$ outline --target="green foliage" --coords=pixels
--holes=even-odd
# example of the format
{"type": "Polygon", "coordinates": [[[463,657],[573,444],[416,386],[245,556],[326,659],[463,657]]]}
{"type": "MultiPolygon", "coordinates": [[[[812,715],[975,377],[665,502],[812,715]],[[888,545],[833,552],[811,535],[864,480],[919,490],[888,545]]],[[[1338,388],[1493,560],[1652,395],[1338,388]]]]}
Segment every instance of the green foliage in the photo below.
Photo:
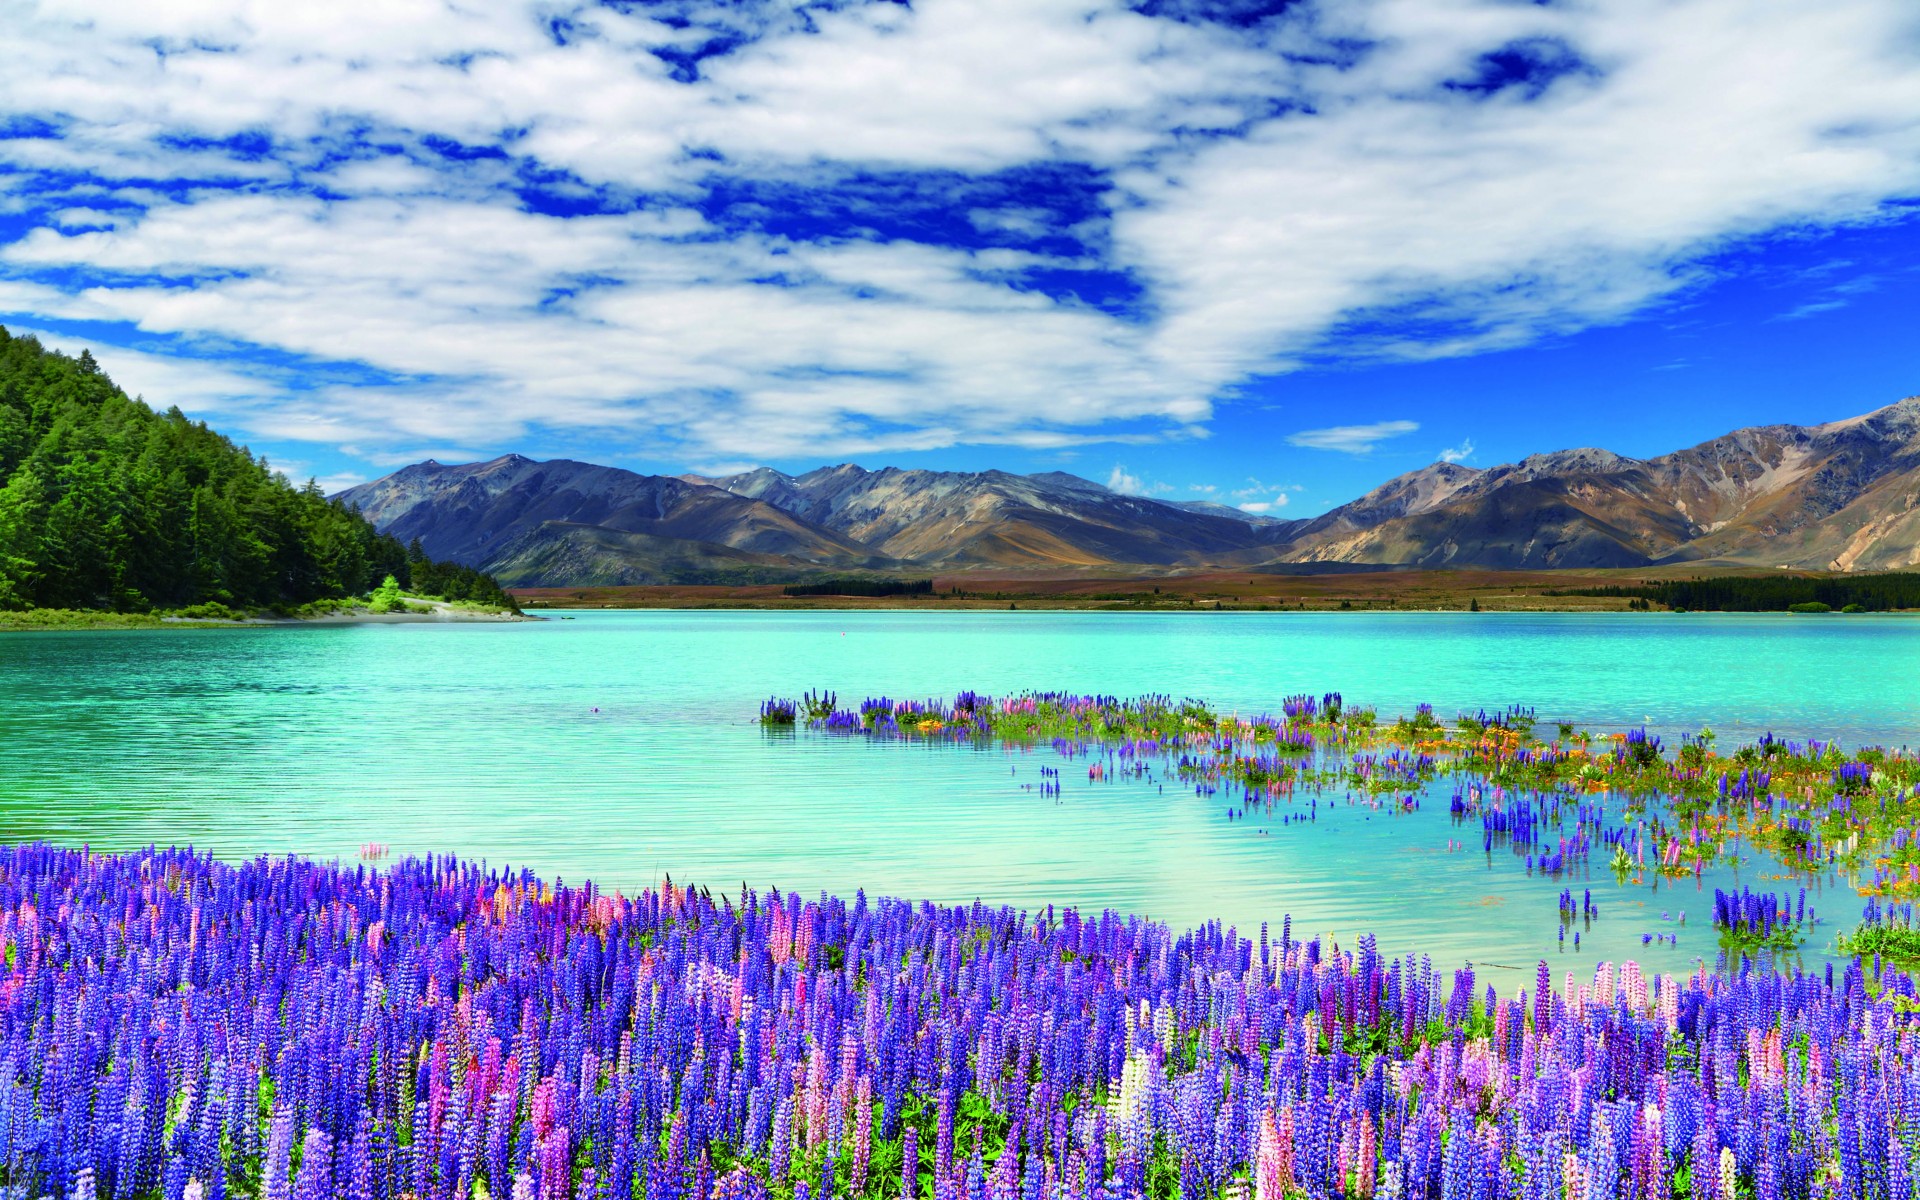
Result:
{"type": "Polygon", "coordinates": [[[369,610],[375,614],[385,614],[396,611],[403,612],[409,610],[402,596],[400,584],[394,575],[388,574],[379,587],[374,589],[370,597],[369,610]]]}
{"type": "Polygon", "coordinates": [[[351,612],[360,606],[358,601],[351,598],[329,598],[310,601],[294,610],[293,615],[302,619],[310,619],[334,614],[351,612]]]}
{"type": "Polygon", "coordinates": [[[1906,964],[1920,964],[1920,929],[1898,924],[1869,923],[1860,925],[1851,934],[1842,934],[1838,941],[1841,953],[1862,958],[1880,957],[1906,964]]]}
{"type": "Polygon", "coordinates": [[[215,600],[180,609],[171,614],[176,617],[195,620],[217,620],[230,621],[242,619],[244,615],[215,600]]]}
{"type": "Polygon", "coordinates": [[[298,489],[251,453],[172,407],[161,414],[116,388],[85,351],[75,359],[0,328],[0,610],[102,610],[137,613],[218,603],[232,609],[289,608],[317,600],[362,594],[387,574],[407,583],[418,567],[438,586],[415,589],[515,607],[493,580],[467,568],[413,560],[395,539],[378,534],[357,511],[327,499],[313,481],[298,489]]]}
{"type": "Polygon", "coordinates": [[[437,598],[455,603],[470,602],[474,605],[502,609],[517,613],[521,611],[515,599],[490,576],[469,567],[452,563],[439,563],[429,560],[416,538],[405,550],[404,572],[398,576],[411,592],[417,595],[437,598]]]}
{"type": "Polygon", "coordinates": [[[29,610],[0,610],[0,632],[41,631],[51,632],[96,629],[163,628],[166,624],[157,614],[117,613],[46,608],[29,610]]]}
{"type": "MultiPolygon", "coordinates": [[[[1787,612],[1802,614],[1823,614],[1833,611],[1831,605],[1821,601],[1815,600],[1788,604],[1787,612]]],[[[1854,605],[1855,609],[1859,610],[1860,606],[1854,605]]]]}

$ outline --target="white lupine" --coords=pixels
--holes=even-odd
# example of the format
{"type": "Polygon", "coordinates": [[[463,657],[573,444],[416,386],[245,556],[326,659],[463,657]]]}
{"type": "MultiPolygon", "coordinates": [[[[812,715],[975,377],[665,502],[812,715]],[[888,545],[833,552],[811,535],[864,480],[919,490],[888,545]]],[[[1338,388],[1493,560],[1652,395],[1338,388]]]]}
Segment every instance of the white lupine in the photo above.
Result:
{"type": "Polygon", "coordinates": [[[1115,1116],[1122,1121],[1128,1120],[1138,1113],[1147,1094],[1151,1067],[1145,1052],[1137,1050],[1128,1056],[1123,1065],[1119,1086],[1113,1100],[1115,1116]]]}

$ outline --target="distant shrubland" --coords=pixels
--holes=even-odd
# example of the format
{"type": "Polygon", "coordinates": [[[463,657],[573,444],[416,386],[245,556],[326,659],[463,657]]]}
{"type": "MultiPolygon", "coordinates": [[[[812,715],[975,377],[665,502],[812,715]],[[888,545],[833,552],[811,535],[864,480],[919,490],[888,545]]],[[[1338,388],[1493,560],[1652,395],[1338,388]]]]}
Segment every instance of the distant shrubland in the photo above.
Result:
{"type": "Polygon", "coordinates": [[[1548,595],[1629,598],[1695,611],[1791,611],[1814,613],[1830,611],[1865,612],[1920,608],[1920,573],[1885,573],[1855,576],[1732,576],[1623,584],[1549,592],[1548,595]]]}

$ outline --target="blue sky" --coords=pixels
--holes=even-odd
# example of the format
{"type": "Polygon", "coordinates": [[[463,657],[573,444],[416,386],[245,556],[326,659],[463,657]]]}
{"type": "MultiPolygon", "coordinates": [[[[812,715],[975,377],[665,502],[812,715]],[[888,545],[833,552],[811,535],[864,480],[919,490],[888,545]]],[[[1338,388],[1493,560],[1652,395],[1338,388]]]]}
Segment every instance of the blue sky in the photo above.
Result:
{"type": "Polygon", "coordinates": [[[1444,455],[1479,467],[1573,444],[1651,455],[1752,423],[1837,420],[1920,390],[1920,11],[1907,0],[935,0],[809,4],[360,1],[306,7],[250,0],[158,4],[23,3],[0,42],[0,322],[94,354],[130,389],[204,418],[290,469],[340,487],[430,455],[450,462],[514,451],[667,471],[861,464],[1071,471],[1130,490],[1309,514],[1444,455]]]}

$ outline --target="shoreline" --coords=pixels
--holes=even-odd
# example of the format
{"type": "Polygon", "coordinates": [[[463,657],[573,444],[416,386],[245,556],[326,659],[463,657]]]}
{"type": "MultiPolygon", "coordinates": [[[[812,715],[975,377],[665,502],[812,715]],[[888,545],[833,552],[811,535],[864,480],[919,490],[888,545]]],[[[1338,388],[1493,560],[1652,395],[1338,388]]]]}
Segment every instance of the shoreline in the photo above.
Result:
{"type": "Polygon", "coordinates": [[[594,604],[561,605],[537,600],[527,606],[529,612],[550,613],[633,611],[698,612],[702,611],[823,612],[977,612],[1198,614],[1226,613],[1279,615],[1350,614],[1384,614],[1482,616],[1541,614],[1566,614],[1673,617],[1708,615],[1769,615],[1785,617],[1920,617],[1920,610],[1906,609],[1864,613],[1801,614],[1778,610],[1631,610],[1623,608],[1529,606],[1466,608],[1458,607],[1360,606],[1344,609],[1336,606],[1208,605],[1163,605],[1157,606],[1026,603],[1011,602],[1011,607],[994,604],[856,603],[796,604],[744,601],[739,602],[594,604]]]}
{"type": "Polygon", "coordinates": [[[310,616],[251,616],[235,619],[81,610],[27,610],[19,612],[0,612],[0,634],[143,630],[224,629],[313,626],[450,624],[539,622],[548,618],[497,610],[459,609],[445,602],[409,601],[415,604],[432,604],[434,611],[376,614],[364,609],[310,616]]]}
{"type": "MultiPolygon", "coordinates": [[[[522,608],[547,610],[632,609],[810,611],[1208,611],[1297,612],[1349,611],[1488,612],[1656,612],[1773,610],[1779,598],[1766,592],[1777,577],[1738,572],[1738,581],[1758,583],[1755,594],[1720,594],[1712,585],[1736,573],[1704,567],[1684,577],[1672,570],[1555,571],[1454,569],[1349,571],[1312,574],[1241,571],[1172,575],[1113,574],[935,573],[919,592],[876,596],[841,593],[787,596],[784,584],[622,584],[508,588],[522,608]],[[1648,601],[1645,591],[1676,583],[1704,586],[1704,591],[1648,601]],[[1626,594],[1580,594],[1610,587],[1626,594]]],[[[1904,593],[1861,597],[1884,612],[1896,601],[1914,601],[1904,593]]]]}

